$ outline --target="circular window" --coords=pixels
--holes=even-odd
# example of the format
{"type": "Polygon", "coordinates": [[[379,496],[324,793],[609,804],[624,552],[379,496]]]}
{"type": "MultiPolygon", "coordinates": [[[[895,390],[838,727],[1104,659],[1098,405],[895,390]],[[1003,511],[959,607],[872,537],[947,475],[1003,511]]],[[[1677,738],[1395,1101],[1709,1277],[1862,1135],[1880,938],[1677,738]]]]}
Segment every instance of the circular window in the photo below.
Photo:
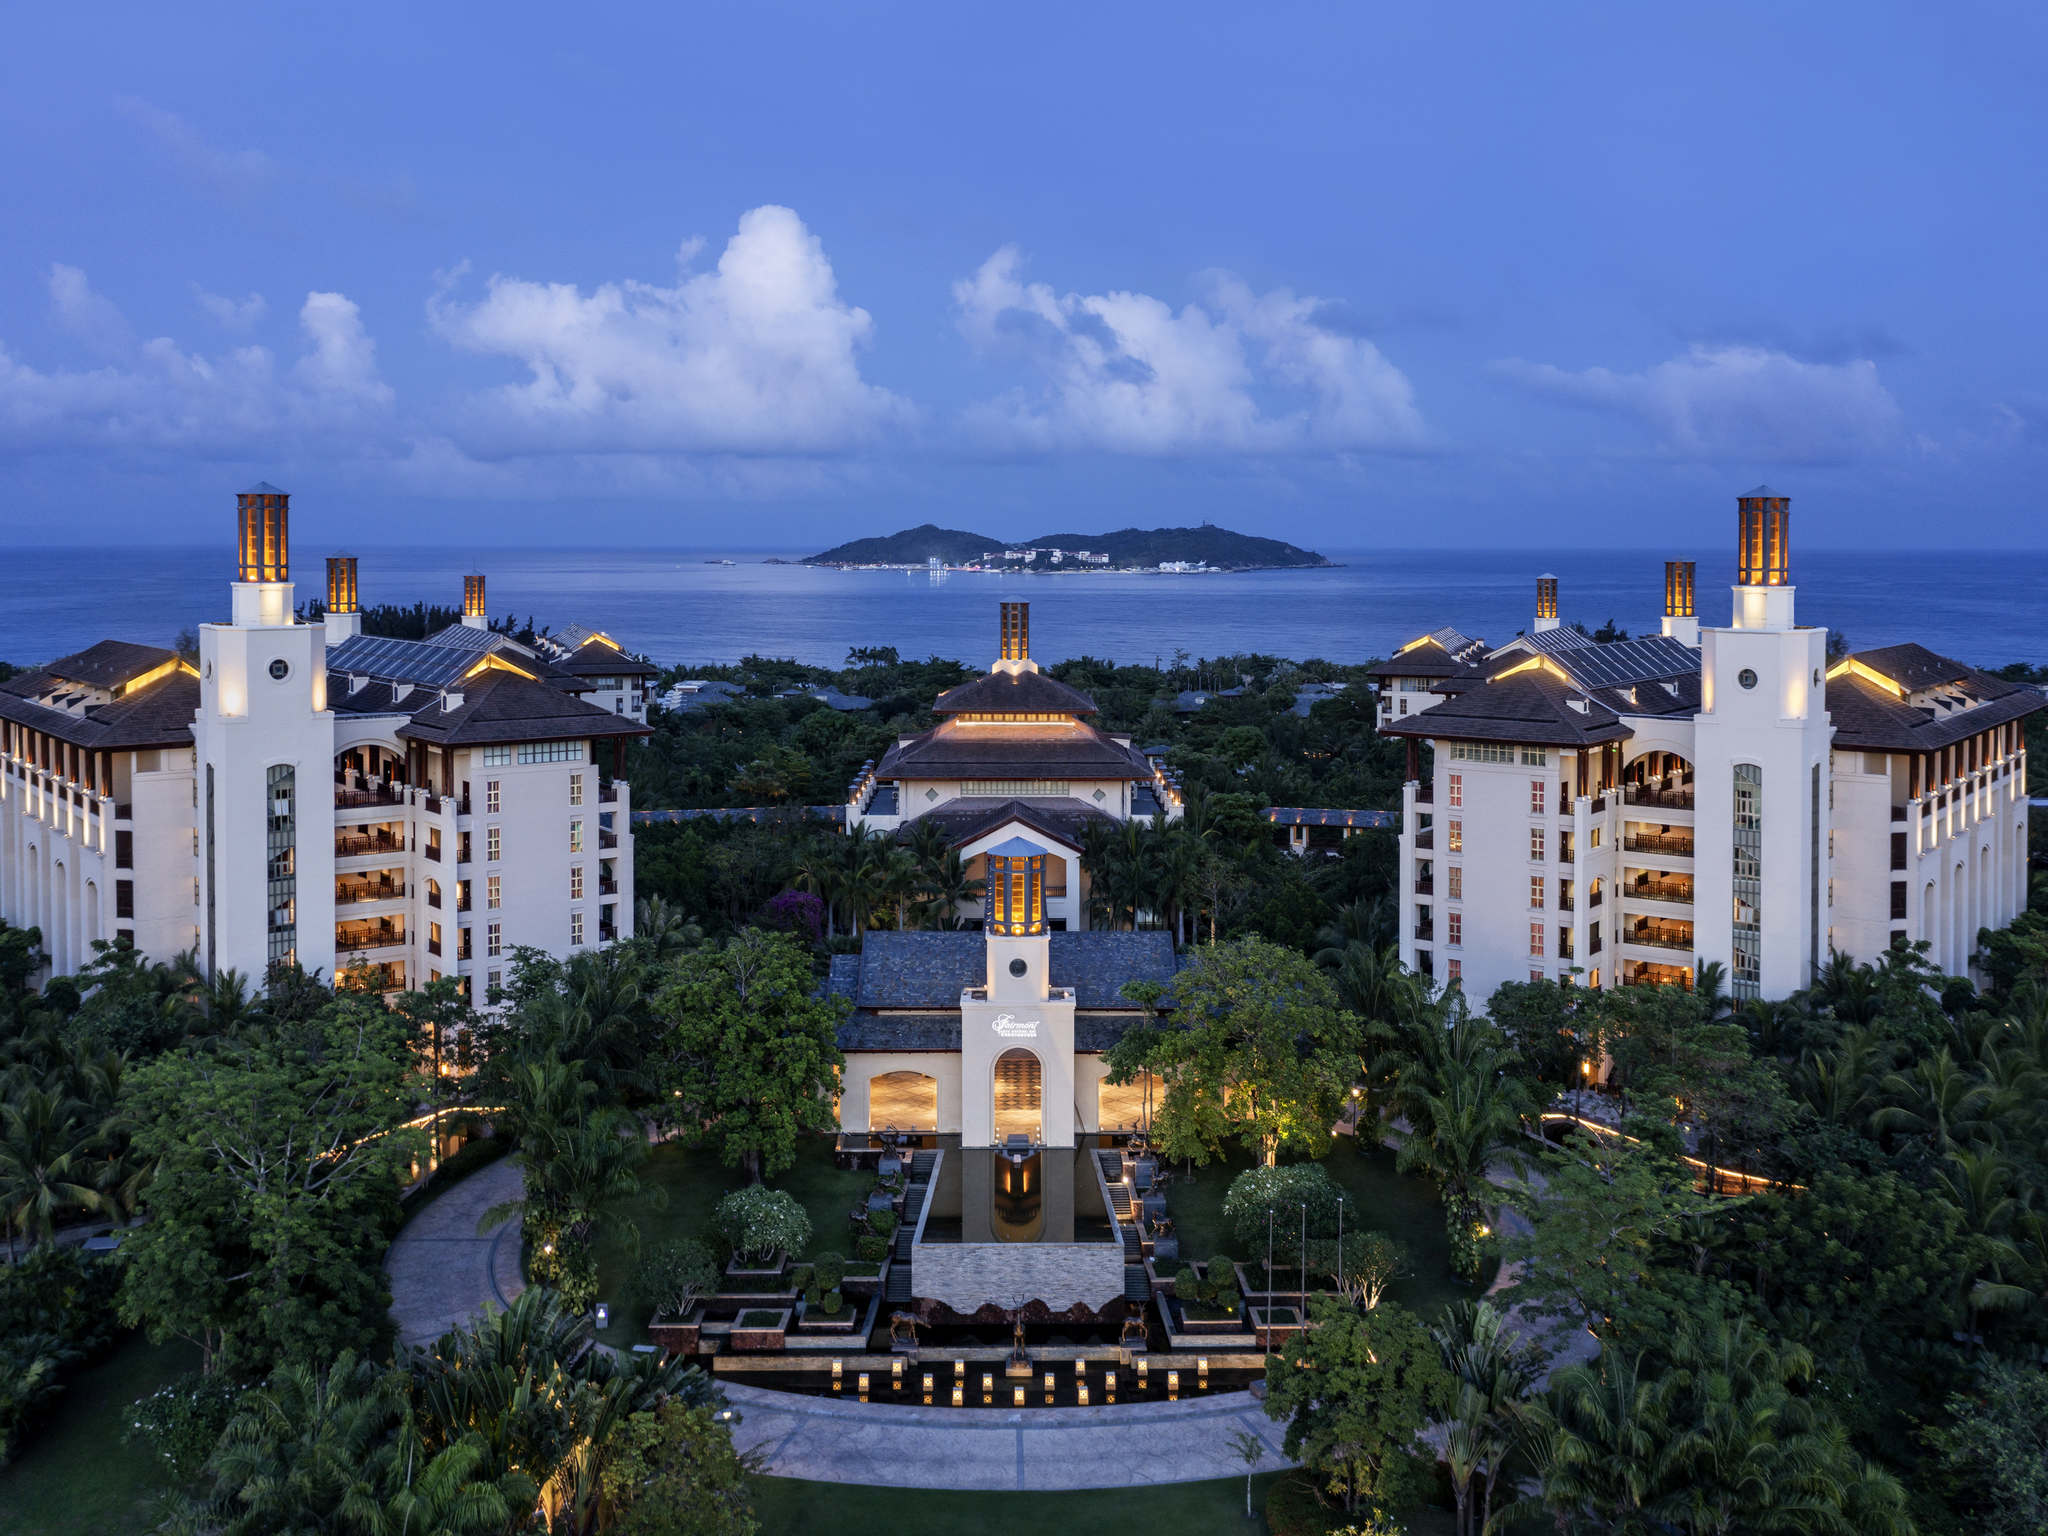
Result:
{"type": "Polygon", "coordinates": [[[1027,962],[1021,957],[1012,959],[1009,964],[1010,974],[1015,977],[1021,977],[1025,975],[1028,969],[1027,962]]]}
{"type": "Polygon", "coordinates": [[[1738,683],[1744,690],[1753,689],[1757,683],[1757,675],[1753,670],[1745,668],[1740,671],[1737,678],[1738,683]]]}
{"type": "Polygon", "coordinates": [[[284,658],[275,658],[269,664],[269,674],[273,679],[281,681],[289,675],[290,669],[289,663],[284,658]]]}

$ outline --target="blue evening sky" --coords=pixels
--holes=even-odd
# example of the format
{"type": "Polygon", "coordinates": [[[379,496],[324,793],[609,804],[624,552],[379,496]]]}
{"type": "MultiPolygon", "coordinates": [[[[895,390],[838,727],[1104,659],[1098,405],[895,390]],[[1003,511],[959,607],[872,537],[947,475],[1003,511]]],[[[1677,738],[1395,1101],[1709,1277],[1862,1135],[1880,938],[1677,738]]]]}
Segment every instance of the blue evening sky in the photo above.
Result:
{"type": "Polygon", "coordinates": [[[778,6],[18,6],[0,29],[0,501],[11,540],[212,541],[245,482],[283,483],[303,515],[380,542],[810,547],[925,521],[1007,535],[1208,520],[1321,546],[1656,544],[1732,516],[1734,494],[1762,479],[1794,497],[1796,538],[1836,547],[2043,546],[2048,453],[2045,12],[2029,4],[778,6]]]}

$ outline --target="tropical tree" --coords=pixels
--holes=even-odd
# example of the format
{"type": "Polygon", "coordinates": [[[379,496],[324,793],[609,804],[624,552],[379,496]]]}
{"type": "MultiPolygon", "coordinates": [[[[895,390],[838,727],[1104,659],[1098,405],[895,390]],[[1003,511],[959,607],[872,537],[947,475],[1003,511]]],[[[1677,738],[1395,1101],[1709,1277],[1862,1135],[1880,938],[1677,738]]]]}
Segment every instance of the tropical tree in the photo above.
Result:
{"type": "Polygon", "coordinates": [[[1484,1536],[1493,1529],[1493,1504],[1518,1446],[1521,1429],[1519,1410],[1543,1371],[1540,1351],[1508,1334],[1504,1313],[1487,1301],[1458,1300],[1445,1307],[1442,1321],[1429,1330],[1439,1359],[1454,1384],[1452,1404],[1445,1421],[1445,1447],[1455,1503],[1459,1536],[1484,1536]]]}
{"type": "Polygon", "coordinates": [[[95,1182],[97,1153],[102,1140],[101,1125],[88,1119],[88,1106],[42,1086],[28,1086],[0,1103],[0,1213],[6,1220],[10,1263],[14,1260],[16,1234],[27,1237],[31,1244],[52,1240],[58,1216],[71,1210],[99,1210],[106,1198],[95,1182]]]}

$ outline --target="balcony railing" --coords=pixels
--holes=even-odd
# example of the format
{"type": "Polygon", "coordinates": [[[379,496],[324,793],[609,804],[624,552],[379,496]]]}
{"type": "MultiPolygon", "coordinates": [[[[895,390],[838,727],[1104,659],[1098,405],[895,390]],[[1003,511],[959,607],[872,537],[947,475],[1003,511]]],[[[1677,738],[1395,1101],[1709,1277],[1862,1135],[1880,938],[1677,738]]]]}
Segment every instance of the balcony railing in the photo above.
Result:
{"type": "Polygon", "coordinates": [[[1655,785],[1630,783],[1624,786],[1624,803],[1630,805],[1644,805],[1689,810],[1694,808],[1695,792],[1692,785],[1655,785]]]}
{"type": "Polygon", "coordinates": [[[599,884],[600,894],[608,896],[615,896],[618,892],[618,882],[613,879],[600,879],[599,884]]]}
{"type": "Polygon", "coordinates": [[[1576,898],[1573,892],[1560,892],[1558,903],[1559,909],[1563,911],[1572,911],[1576,909],[1576,898]]]}
{"type": "Polygon", "coordinates": [[[442,907],[442,894],[438,888],[429,888],[427,895],[427,906],[438,909],[442,907]]]}
{"type": "Polygon", "coordinates": [[[347,905],[401,899],[408,893],[406,883],[398,881],[363,882],[337,885],[336,905],[347,905]]]}
{"type": "Polygon", "coordinates": [[[1625,888],[1625,894],[1632,899],[1654,900],[1685,904],[1691,904],[1693,900],[1693,884],[1687,880],[1660,880],[1643,878],[1629,883],[1625,888]]]}
{"type": "Polygon", "coordinates": [[[1421,924],[1414,929],[1413,937],[1418,940],[1426,942],[1433,942],[1433,925],[1427,924],[1421,924]]]}
{"type": "Polygon", "coordinates": [[[387,948],[403,946],[407,941],[403,924],[383,923],[384,924],[350,927],[336,927],[335,944],[337,954],[352,955],[387,948]]]}
{"type": "Polygon", "coordinates": [[[1428,877],[1417,878],[1414,887],[1415,894],[1425,896],[1433,894],[1433,879],[1428,877]]]}
{"type": "Polygon", "coordinates": [[[1605,893],[1604,888],[1596,886],[1589,894],[1587,903],[1588,909],[1600,907],[1603,903],[1605,893]]]}
{"type": "Polygon", "coordinates": [[[600,803],[607,804],[616,803],[619,798],[618,785],[616,781],[607,781],[600,786],[598,797],[600,803]]]}
{"type": "Polygon", "coordinates": [[[1414,847],[1419,849],[1428,850],[1433,848],[1433,827],[1420,830],[1416,836],[1414,847]]]}
{"type": "Polygon", "coordinates": [[[1415,799],[1418,804],[1433,804],[1433,781],[1418,781],[1415,799]]]}
{"type": "Polygon", "coordinates": [[[405,803],[402,786],[387,787],[380,785],[366,787],[336,788],[334,804],[339,809],[345,809],[384,805],[397,806],[405,803]]]}
{"type": "Polygon", "coordinates": [[[1629,944],[1685,951],[1693,949],[1693,935],[1689,926],[1670,926],[1643,924],[1627,930],[1624,935],[1624,941],[1629,944]]]}
{"type": "Polygon", "coordinates": [[[598,836],[599,849],[615,849],[618,845],[618,833],[601,829],[598,836]]]}
{"type": "Polygon", "coordinates": [[[1695,844],[1693,838],[1672,834],[1659,834],[1646,833],[1626,835],[1624,842],[1625,851],[1665,854],[1684,857],[1693,857],[1695,844]]]}
{"type": "Polygon", "coordinates": [[[442,850],[439,844],[429,843],[421,850],[426,858],[435,862],[442,862],[442,850]]]}
{"type": "Polygon", "coordinates": [[[335,857],[340,858],[355,857],[375,853],[403,853],[406,847],[402,838],[385,833],[361,834],[337,834],[335,845],[335,857]]]}

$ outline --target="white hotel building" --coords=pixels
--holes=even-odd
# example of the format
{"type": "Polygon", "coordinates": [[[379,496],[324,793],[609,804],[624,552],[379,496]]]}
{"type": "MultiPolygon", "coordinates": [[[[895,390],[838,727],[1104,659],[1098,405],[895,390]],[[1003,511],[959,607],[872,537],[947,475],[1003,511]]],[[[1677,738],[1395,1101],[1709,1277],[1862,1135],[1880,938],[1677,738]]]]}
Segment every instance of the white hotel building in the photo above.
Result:
{"type": "Polygon", "coordinates": [[[53,973],[72,973],[91,959],[94,941],[126,941],[157,961],[195,950],[206,975],[232,968],[259,985],[275,962],[390,992],[457,975],[481,1006],[521,944],[559,956],[631,935],[634,850],[622,757],[627,740],[644,733],[641,672],[600,635],[553,663],[486,626],[482,575],[466,577],[462,622],[418,642],[363,635],[354,556],[329,558],[325,619],[298,622],[288,569],[288,495],[262,484],[239,497],[239,569],[228,622],[201,626],[198,665],[157,648],[109,640],[0,684],[0,920],[40,930],[53,973]],[[593,684],[607,689],[607,708],[585,700],[593,684]]]}
{"type": "Polygon", "coordinates": [[[2028,839],[2024,722],[2044,697],[1908,643],[1827,661],[1825,630],[1796,624],[1788,554],[1789,500],[1761,486],[1738,500],[1738,578],[1728,625],[1701,627],[1694,607],[1692,562],[1668,562],[1662,635],[1601,645],[1558,621],[1556,578],[1541,577],[1533,629],[1496,650],[1444,629],[1416,641],[1379,668],[1382,731],[1409,741],[1400,842],[1400,958],[1482,1003],[1500,983],[1547,978],[1601,987],[1640,982],[1691,984],[1702,962],[1720,962],[1735,997],[1782,996],[1806,986],[1832,949],[1867,962],[1898,941],[1927,941],[1932,962],[1949,974],[1967,974],[1981,928],[2005,926],[2026,906],[2028,839]]]}

